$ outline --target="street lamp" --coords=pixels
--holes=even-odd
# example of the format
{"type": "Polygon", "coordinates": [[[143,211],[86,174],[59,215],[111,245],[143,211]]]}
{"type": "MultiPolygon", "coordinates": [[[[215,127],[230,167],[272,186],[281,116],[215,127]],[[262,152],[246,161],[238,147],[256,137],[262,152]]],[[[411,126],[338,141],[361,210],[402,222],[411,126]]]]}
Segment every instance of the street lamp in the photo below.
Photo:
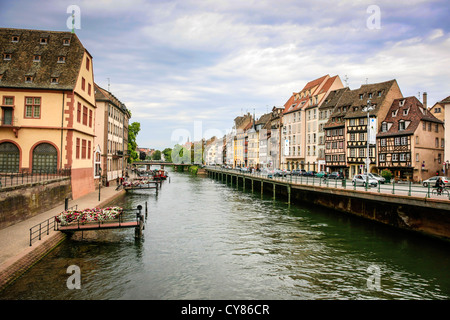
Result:
{"type": "Polygon", "coordinates": [[[100,194],[101,184],[102,174],[102,170],[100,166],[99,169],[99,188],[98,201],[100,201],[100,194]]]}
{"type": "Polygon", "coordinates": [[[371,104],[370,98],[368,101],[367,99],[367,106],[362,109],[363,112],[367,112],[367,130],[366,145],[367,149],[366,160],[366,190],[367,190],[369,178],[368,174],[369,172],[370,159],[369,154],[369,139],[370,129],[369,131],[370,125],[370,119],[369,114],[374,108],[371,104]]]}

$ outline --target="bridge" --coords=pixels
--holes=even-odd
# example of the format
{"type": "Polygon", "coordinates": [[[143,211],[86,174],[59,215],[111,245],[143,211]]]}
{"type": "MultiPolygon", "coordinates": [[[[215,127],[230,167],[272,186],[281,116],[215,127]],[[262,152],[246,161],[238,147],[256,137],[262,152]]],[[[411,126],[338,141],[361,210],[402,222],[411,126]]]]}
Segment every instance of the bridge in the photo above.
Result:
{"type": "Polygon", "coordinates": [[[140,161],[136,161],[131,164],[133,167],[142,166],[146,166],[146,170],[149,171],[151,168],[151,166],[155,166],[159,165],[162,169],[166,166],[173,166],[176,171],[179,167],[183,172],[185,167],[186,168],[187,168],[193,165],[200,165],[202,164],[186,163],[178,163],[168,162],[160,160],[144,160],[140,161]]]}

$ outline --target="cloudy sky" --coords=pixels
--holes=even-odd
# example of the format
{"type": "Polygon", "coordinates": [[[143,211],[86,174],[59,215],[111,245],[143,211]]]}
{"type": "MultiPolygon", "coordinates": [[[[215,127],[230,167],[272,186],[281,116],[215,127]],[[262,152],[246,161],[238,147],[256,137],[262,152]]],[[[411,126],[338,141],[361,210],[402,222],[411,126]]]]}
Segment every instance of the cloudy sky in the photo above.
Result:
{"type": "Polygon", "coordinates": [[[70,1],[60,0],[40,1],[22,0],[8,1],[0,0],[0,27],[7,27],[61,31],[67,31],[68,9],[72,4],[79,8],[77,35],[94,59],[94,75],[96,83],[111,90],[132,112],[131,122],[141,122],[141,131],[138,136],[138,146],[160,149],[171,147],[190,135],[190,141],[224,134],[231,129],[235,117],[245,112],[256,113],[257,118],[275,106],[282,106],[294,91],[300,91],[307,82],[325,75],[339,75],[343,83],[354,89],[367,82],[372,83],[396,79],[404,96],[416,96],[421,98],[424,91],[428,93],[428,106],[450,95],[450,1],[446,0],[380,0],[359,1],[343,0],[304,1],[296,0],[180,0],[170,1],[118,0],[70,1]]]}

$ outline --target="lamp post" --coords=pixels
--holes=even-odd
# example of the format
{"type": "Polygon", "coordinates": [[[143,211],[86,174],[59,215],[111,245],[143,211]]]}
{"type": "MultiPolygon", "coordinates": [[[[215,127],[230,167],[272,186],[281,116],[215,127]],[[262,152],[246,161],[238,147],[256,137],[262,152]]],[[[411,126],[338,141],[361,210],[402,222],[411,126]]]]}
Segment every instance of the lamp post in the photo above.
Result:
{"type": "Polygon", "coordinates": [[[99,188],[98,201],[100,201],[100,194],[101,184],[102,174],[102,170],[100,166],[99,169],[99,188]]]}
{"type": "Polygon", "coordinates": [[[370,98],[367,102],[367,106],[362,109],[362,111],[367,112],[367,129],[366,146],[367,148],[366,153],[367,151],[366,158],[366,187],[365,185],[366,190],[367,190],[369,178],[368,174],[369,172],[370,159],[369,154],[369,136],[370,132],[369,128],[370,124],[370,117],[369,115],[370,113],[374,108],[371,104],[370,98]]]}

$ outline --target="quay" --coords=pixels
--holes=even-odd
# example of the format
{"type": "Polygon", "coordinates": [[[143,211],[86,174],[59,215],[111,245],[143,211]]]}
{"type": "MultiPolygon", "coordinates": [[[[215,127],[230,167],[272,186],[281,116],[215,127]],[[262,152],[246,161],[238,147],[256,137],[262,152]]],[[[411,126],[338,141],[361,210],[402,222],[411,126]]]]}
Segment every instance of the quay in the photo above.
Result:
{"type": "MultiPolygon", "coordinates": [[[[14,224],[6,228],[0,229],[0,290],[20,276],[65,239],[67,235],[65,233],[51,230],[48,235],[43,235],[41,240],[33,242],[32,246],[30,246],[30,228],[42,222],[55,216],[64,211],[66,205],[62,204],[46,211],[31,218],[14,224]]],[[[116,186],[110,186],[101,188],[101,199],[98,198],[98,191],[92,192],[82,197],[70,202],[70,206],[76,206],[80,209],[98,207],[105,207],[114,200],[126,194],[126,190],[116,190],[116,186]]]]}
{"type": "Polygon", "coordinates": [[[322,206],[405,230],[414,232],[446,241],[450,241],[450,200],[444,197],[432,196],[429,188],[394,184],[376,188],[367,188],[354,186],[346,180],[334,180],[325,182],[319,178],[295,177],[290,176],[284,177],[269,177],[257,174],[245,173],[230,169],[206,167],[208,177],[232,186],[253,192],[267,193],[272,194],[273,198],[281,197],[287,200],[287,204],[304,203],[322,206]]]}

